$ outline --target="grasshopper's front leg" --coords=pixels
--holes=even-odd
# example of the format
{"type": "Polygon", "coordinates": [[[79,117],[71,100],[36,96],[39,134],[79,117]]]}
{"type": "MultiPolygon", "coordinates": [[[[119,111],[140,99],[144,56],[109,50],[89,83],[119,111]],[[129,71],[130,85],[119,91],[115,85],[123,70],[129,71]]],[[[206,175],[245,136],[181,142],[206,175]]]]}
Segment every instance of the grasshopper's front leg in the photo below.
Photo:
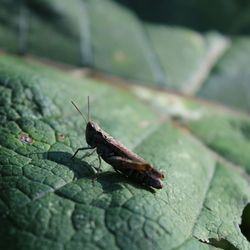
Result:
{"type": "Polygon", "coordinates": [[[83,155],[81,159],[82,159],[86,158],[90,156],[97,151],[95,150],[97,149],[92,150],[94,151],[88,152],[87,153],[83,155]]]}
{"type": "Polygon", "coordinates": [[[86,147],[78,148],[74,154],[71,158],[72,160],[74,158],[79,151],[86,150],[93,149],[96,147],[87,146],[89,147],[86,147]]]}

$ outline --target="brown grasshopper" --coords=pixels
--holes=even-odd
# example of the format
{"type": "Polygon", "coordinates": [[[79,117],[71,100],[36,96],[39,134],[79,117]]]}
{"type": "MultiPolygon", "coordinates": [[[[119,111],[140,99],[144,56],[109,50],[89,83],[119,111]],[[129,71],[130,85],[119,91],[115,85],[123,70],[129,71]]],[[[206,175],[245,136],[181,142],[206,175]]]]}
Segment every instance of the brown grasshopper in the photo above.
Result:
{"type": "Polygon", "coordinates": [[[72,100],[72,103],[83,118],[86,123],[85,137],[88,145],[87,147],[78,148],[72,157],[73,159],[80,150],[96,149],[86,156],[89,156],[96,151],[98,155],[99,163],[99,171],[101,164],[101,159],[112,166],[116,172],[121,173],[126,176],[143,185],[159,189],[163,188],[163,183],[164,175],[155,169],[152,165],[117,141],[113,138],[107,133],[103,130],[94,122],[90,120],[89,111],[89,96],[88,99],[88,122],[74,102],[72,100]]]}

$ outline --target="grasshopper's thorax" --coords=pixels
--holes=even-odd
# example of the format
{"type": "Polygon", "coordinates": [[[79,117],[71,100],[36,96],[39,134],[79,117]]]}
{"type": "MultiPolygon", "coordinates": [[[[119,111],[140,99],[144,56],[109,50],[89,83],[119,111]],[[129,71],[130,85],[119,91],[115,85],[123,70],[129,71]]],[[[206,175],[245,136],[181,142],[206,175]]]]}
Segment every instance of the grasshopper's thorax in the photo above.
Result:
{"type": "Polygon", "coordinates": [[[102,137],[102,135],[100,127],[95,123],[91,121],[89,121],[86,126],[86,128],[85,135],[87,144],[93,147],[96,147],[100,141],[100,140],[102,137]]]}

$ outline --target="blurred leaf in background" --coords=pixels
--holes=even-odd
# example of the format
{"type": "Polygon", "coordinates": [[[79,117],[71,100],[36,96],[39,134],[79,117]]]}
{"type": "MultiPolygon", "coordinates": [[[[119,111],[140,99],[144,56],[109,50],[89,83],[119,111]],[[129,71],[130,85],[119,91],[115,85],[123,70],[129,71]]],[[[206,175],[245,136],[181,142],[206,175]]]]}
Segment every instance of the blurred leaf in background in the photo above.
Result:
{"type": "Polygon", "coordinates": [[[249,42],[247,36],[249,32],[250,16],[250,6],[249,1],[217,1],[212,4],[208,0],[198,1],[158,1],[154,3],[147,1],[76,0],[70,1],[37,1],[33,0],[11,1],[2,0],[1,7],[0,46],[13,52],[28,53],[66,63],[85,66],[128,79],[137,81],[145,85],[177,90],[188,95],[195,95],[221,102],[234,107],[249,111],[249,86],[248,82],[249,74],[247,68],[249,60],[248,52],[249,42]]]}

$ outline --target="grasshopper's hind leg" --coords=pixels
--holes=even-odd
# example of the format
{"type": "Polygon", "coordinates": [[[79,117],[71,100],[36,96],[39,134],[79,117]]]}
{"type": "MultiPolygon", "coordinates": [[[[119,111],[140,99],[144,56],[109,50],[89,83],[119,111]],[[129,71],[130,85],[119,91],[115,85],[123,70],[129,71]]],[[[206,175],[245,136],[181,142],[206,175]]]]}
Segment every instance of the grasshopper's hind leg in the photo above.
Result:
{"type": "Polygon", "coordinates": [[[101,172],[101,158],[99,154],[98,156],[98,160],[99,162],[98,167],[94,167],[98,174],[99,173],[101,172]]]}
{"type": "Polygon", "coordinates": [[[99,163],[98,168],[98,172],[101,172],[101,159],[100,155],[98,155],[98,159],[99,163]]]}
{"type": "Polygon", "coordinates": [[[79,151],[87,150],[92,149],[94,149],[94,147],[89,146],[87,147],[78,148],[74,154],[71,158],[72,160],[74,158],[79,151]]]}

